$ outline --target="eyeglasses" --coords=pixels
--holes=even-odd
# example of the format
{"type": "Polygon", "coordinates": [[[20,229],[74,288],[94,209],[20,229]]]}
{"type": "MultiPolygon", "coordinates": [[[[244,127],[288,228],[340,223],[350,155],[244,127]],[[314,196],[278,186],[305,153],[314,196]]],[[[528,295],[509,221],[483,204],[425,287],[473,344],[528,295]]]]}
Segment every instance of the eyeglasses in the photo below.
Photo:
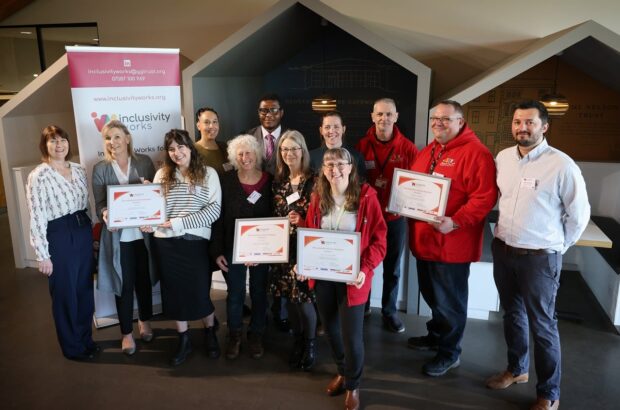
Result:
{"type": "Polygon", "coordinates": [[[269,114],[276,115],[282,109],[278,107],[274,107],[272,108],[259,108],[258,111],[259,114],[265,116],[269,114]]]}
{"type": "Polygon", "coordinates": [[[280,148],[280,152],[284,154],[288,154],[290,151],[290,153],[295,154],[297,151],[303,149],[300,147],[286,148],[286,147],[284,148],[280,148]]]}
{"type": "Polygon", "coordinates": [[[431,123],[439,121],[440,122],[443,124],[447,124],[457,119],[464,118],[460,116],[454,117],[449,117],[445,116],[447,117],[431,117],[429,118],[431,123]]]}
{"type": "Polygon", "coordinates": [[[335,168],[336,168],[341,171],[346,167],[346,166],[352,164],[349,162],[340,162],[338,163],[326,163],[322,165],[322,167],[328,170],[332,170],[335,168]]]}

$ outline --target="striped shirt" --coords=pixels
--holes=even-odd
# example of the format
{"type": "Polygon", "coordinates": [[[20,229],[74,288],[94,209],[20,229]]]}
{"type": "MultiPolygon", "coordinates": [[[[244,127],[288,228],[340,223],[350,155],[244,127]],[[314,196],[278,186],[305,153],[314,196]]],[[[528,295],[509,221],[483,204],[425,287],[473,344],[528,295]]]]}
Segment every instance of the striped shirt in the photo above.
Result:
{"type": "MultiPolygon", "coordinates": [[[[219,179],[215,170],[207,166],[205,179],[201,185],[191,185],[187,177],[183,176],[177,168],[175,175],[177,182],[166,194],[166,216],[172,225],[172,229],[162,228],[157,228],[153,236],[163,238],[181,236],[185,234],[191,234],[207,239],[211,238],[211,226],[219,217],[221,209],[221,189],[219,179]]],[[[154,183],[161,183],[164,170],[159,168],[154,178],[154,183]]]]}
{"type": "Polygon", "coordinates": [[[30,242],[34,249],[38,261],[50,259],[49,246],[47,239],[47,222],[88,208],[88,196],[87,179],[85,169],[76,163],[70,163],[71,168],[72,180],[67,180],[47,163],[42,163],[33,170],[29,175],[26,189],[28,206],[30,214],[30,242]]]}

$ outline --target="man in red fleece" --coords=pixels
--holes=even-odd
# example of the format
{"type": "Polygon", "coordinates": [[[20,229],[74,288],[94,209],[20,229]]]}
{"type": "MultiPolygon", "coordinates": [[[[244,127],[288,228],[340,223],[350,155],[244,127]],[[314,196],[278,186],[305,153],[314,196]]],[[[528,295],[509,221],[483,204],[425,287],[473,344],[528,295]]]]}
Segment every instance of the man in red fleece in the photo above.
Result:
{"type": "Polygon", "coordinates": [[[387,212],[394,168],[400,168],[409,169],[417,156],[417,149],[413,143],[402,134],[396,125],[398,114],[394,100],[387,98],[382,98],[374,102],[371,118],[374,124],[357,144],[356,149],[364,156],[367,172],[367,181],[377,192],[385,220],[387,224],[387,252],[383,261],[383,278],[382,311],[384,324],[387,329],[396,333],[404,332],[405,328],[397,313],[396,305],[399,286],[401,258],[405,247],[406,227],[405,219],[398,215],[387,212]]]}
{"type": "Polygon", "coordinates": [[[480,261],[485,218],[497,201],[496,172],[495,162],[492,155],[465,122],[461,105],[454,101],[444,101],[438,104],[430,119],[434,140],[420,152],[411,170],[441,176],[452,179],[444,217],[438,217],[436,222],[432,223],[410,219],[410,248],[416,258],[419,287],[424,298],[432,310],[432,318],[427,323],[428,335],[408,339],[409,347],[419,350],[437,350],[437,355],[423,366],[423,372],[430,376],[440,376],[460,364],[461,343],[466,323],[470,262],[480,261]]]}

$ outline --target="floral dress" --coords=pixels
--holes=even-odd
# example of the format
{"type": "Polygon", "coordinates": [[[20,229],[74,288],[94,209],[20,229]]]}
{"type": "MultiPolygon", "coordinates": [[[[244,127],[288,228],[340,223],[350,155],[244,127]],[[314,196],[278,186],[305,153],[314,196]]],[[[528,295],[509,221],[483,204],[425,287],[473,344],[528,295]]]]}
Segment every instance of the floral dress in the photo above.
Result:
{"type": "MultiPolygon", "coordinates": [[[[294,303],[314,302],[315,299],[314,292],[308,288],[308,281],[301,282],[296,279],[292,269],[296,263],[297,241],[297,226],[291,224],[289,234],[289,262],[282,264],[275,264],[270,267],[270,291],[275,297],[282,296],[294,303]]],[[[285,217],[293,210],[299,213],[302,220],[305,219],[310,202],[310,197],[315,185],[316,177],[313,175],[306,179],[302,178],[298,186],[293,186],[288,179],[280,182],[273,181],[272,186],[274,205],[274,215],[278,217],[285,217]],[[299,192],[299,199],[289,205],[286,198],[295,193],[299,192]]]]}

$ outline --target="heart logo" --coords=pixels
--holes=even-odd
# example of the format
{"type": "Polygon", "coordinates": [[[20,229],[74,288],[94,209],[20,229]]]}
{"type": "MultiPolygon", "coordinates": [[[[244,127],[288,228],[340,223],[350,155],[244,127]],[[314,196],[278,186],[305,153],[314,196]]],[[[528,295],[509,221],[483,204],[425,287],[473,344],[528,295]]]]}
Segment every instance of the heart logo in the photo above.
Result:
{"type": "Polygon", "coordinates": [[[98,113],[94,112],[90,114],[93,118],[98,131],[101,131],[104,125],[108,122],[109,122],[109,116],[106,114],[104,114],[98,118],[97,119],[97,114],[98,113]]]}

